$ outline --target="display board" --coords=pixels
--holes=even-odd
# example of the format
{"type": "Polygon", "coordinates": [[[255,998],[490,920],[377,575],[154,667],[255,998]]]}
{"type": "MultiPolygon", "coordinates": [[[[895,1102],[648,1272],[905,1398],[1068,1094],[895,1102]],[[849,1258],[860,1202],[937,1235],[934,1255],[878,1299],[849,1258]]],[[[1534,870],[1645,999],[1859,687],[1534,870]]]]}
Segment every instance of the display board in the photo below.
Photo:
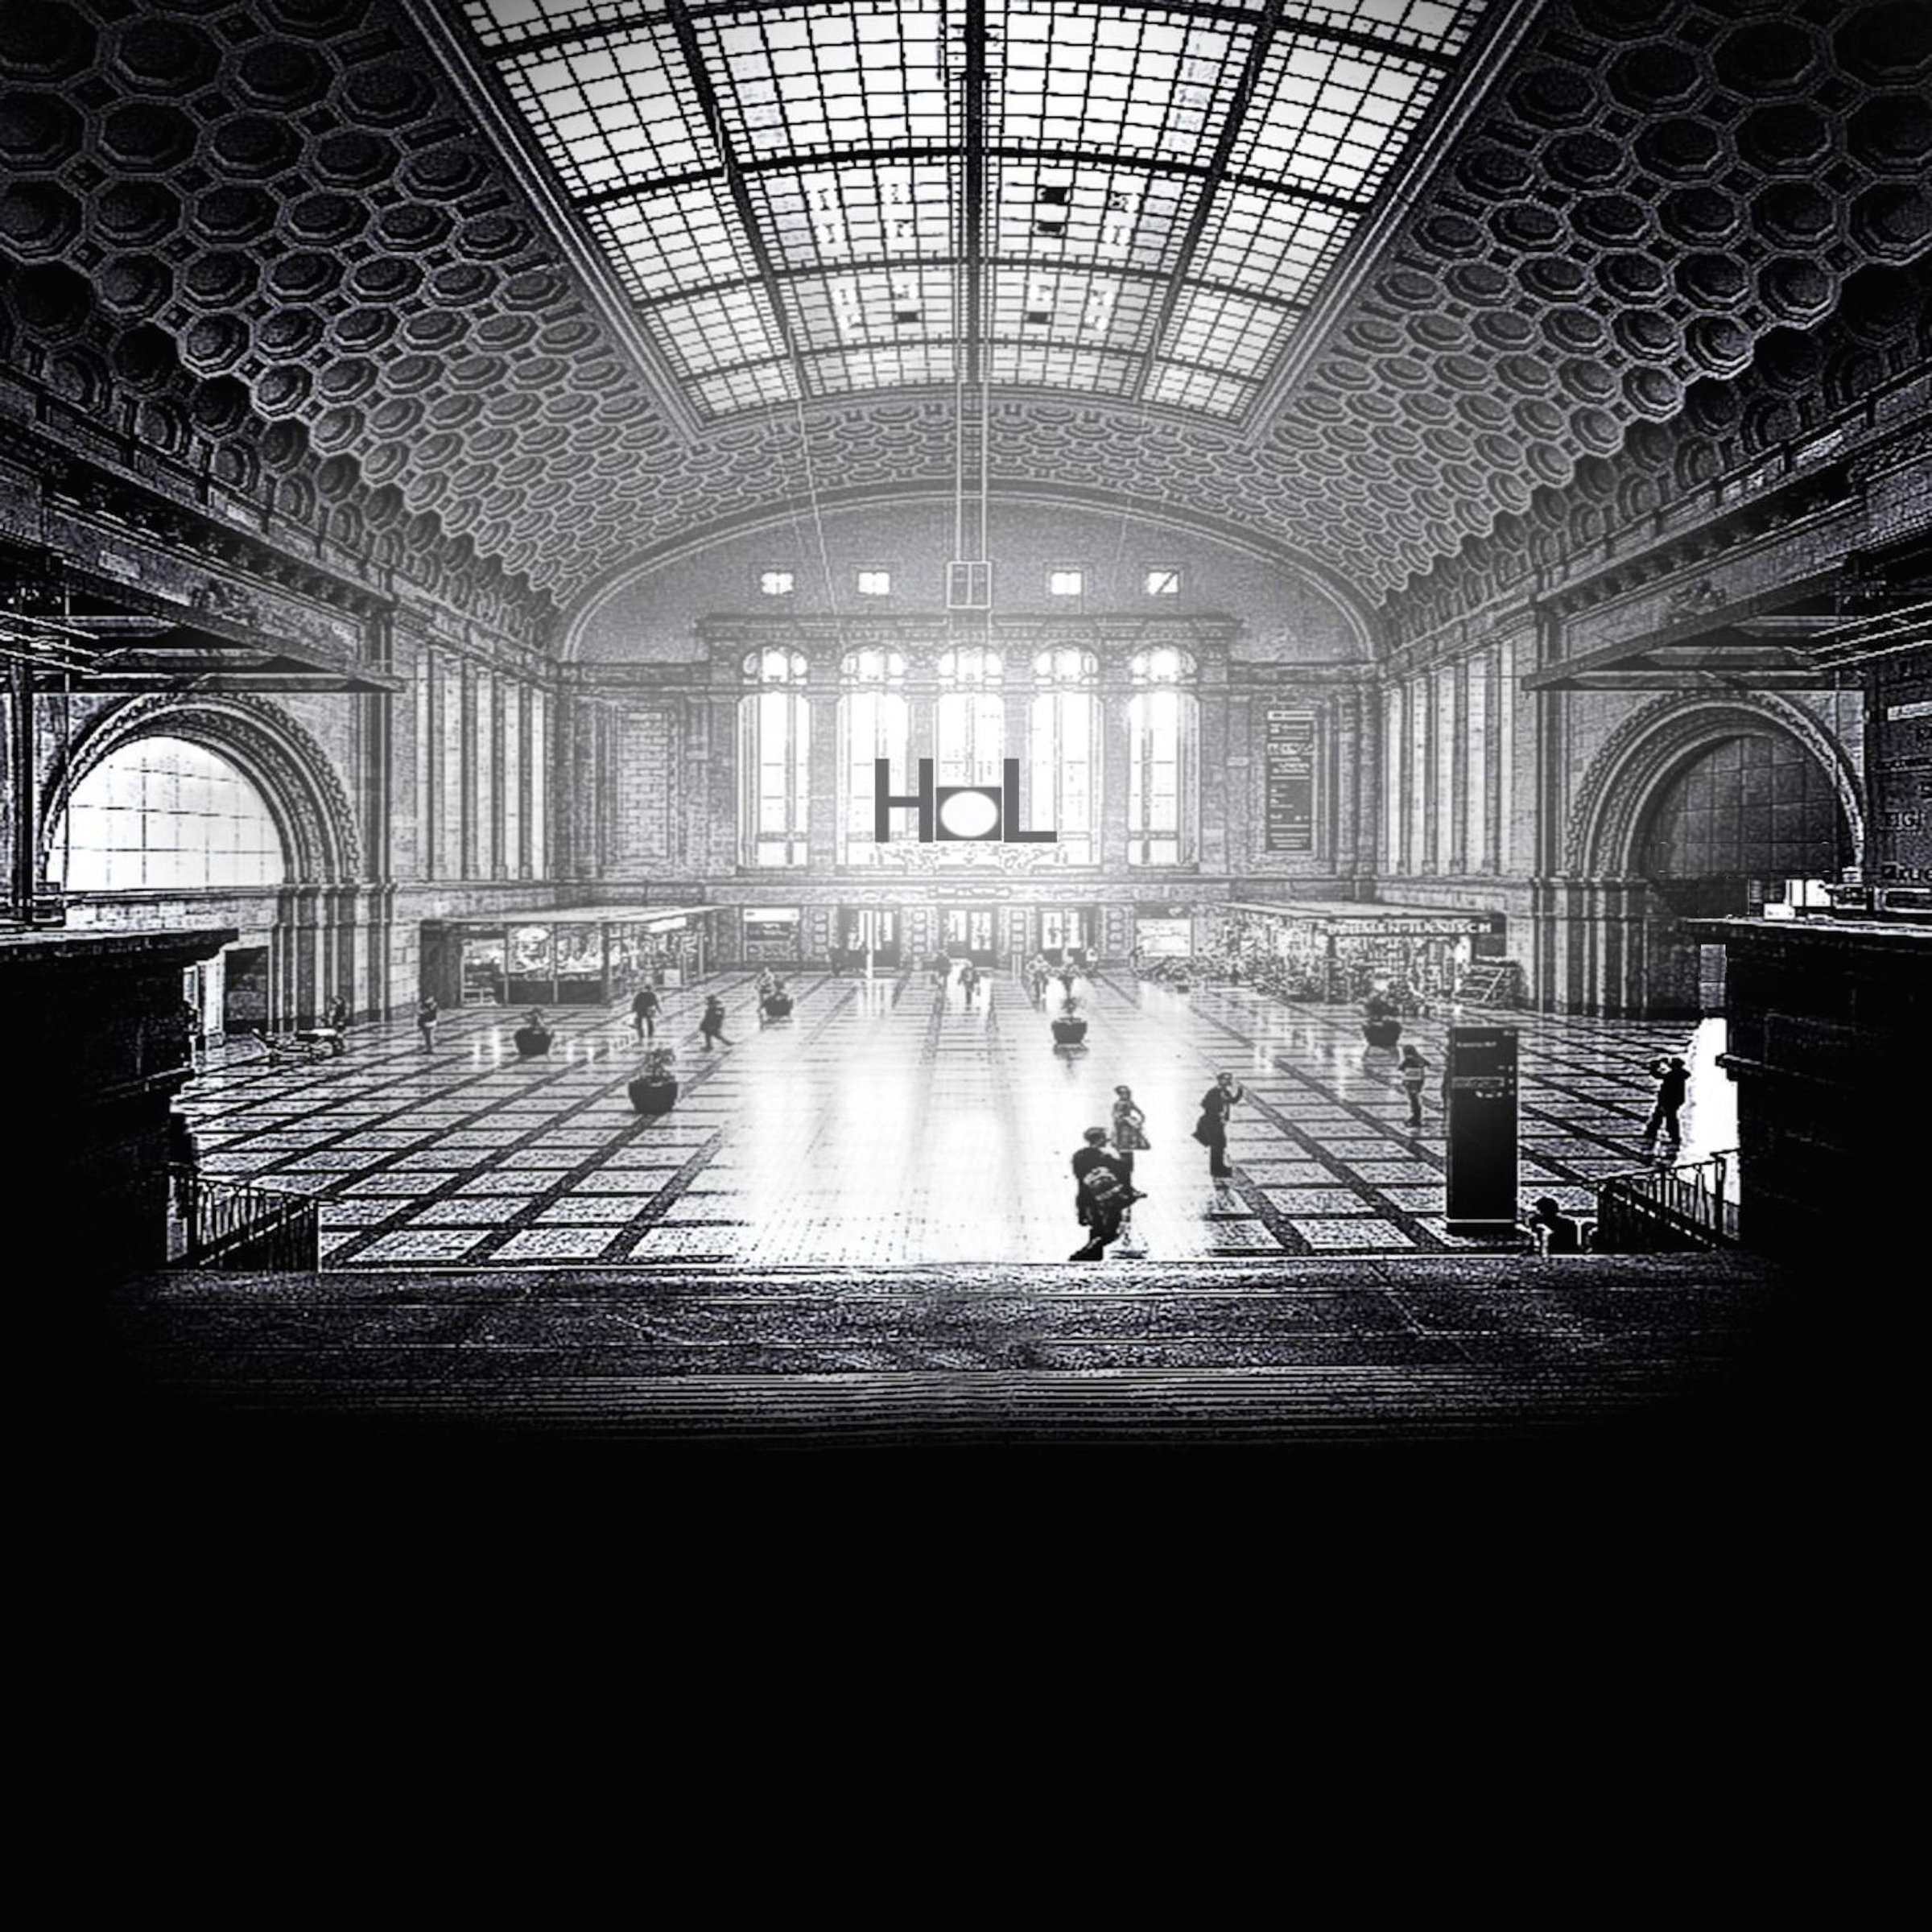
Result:
{"type": "Polygon", "coordinates": [[[1265,800],[1265,849],[1271,852],[1308,855],[1315,852],[1316,720],[1313,712],[1271,708],[1266,711],[1265,800]]]}
{"type": "Polygon", "coordinates": [[[1514,1027],[1470,1026],[1448,1029],[1444,1083],[1447,1174],[1447,1213],[1450,1232],[1484,1232],[1517,1220],[1517,1030],[1514,1027]]]}

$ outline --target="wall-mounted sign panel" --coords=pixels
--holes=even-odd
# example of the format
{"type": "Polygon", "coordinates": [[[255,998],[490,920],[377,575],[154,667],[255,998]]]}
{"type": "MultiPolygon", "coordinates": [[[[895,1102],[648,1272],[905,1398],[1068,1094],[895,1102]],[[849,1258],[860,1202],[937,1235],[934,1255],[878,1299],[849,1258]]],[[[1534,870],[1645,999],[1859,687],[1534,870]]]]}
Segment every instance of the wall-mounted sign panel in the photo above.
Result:
{"type": "Polygon", "coordinates": [[[1311,711],[1269,708],[1266,712],[1266,747],[1265,790],[1265,848],[1269,852],[1310,855],[1315,850],[1315,825],[1316,745],[1316,719],[1311,711]]]}

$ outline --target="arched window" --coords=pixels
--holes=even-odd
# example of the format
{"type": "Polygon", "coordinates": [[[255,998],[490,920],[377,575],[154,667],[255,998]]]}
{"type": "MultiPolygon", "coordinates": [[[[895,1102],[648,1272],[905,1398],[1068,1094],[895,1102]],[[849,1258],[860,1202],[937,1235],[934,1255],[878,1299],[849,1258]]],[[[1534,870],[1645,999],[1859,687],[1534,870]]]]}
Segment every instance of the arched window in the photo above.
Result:
{"type": "Polygon", "coordinates": [[[803,866],[807,861],[807,822],[809,785],[810,706],[801,689],[808,670],[803,652],[770,647],[747,654],[742,666],[745,675],[764,687],[741,703],[741,844],[745,863],[757,866],[803,866]]]}
{"type": "Polygon", "coordinates": [[[899,652],[869,649],[847,654],[841,663],[841,675],[847,686],[840,700],[840,768],[844,774],[840,798],[840,858],[843,864],[865,864],[875,849],[875,761],[884,758],[890,762],[893,791],[908,794],[914,789],[908,703],[902,691],[906,662],[899,652]]]}
{"type": "Polygon", "coordinates": [[[1097,695],[1090,687],[1097,680],[1098,663],[1094,653],[1076,649],[1057,649],[1038,654],[1033,667],[1040,688],[1031,701],[1029,718],[1030,787],[1027,823],[1058,833],[1059,854],[1067,864],[1081,865],[1094,863],[1099,814],[1100,708],[1097,695]]]}
{"type": "Polygon", "coordinates": [[[1129,664],[1132,683],[1140,687],[1129,703],[1128,859],[1131,865],[1155,865],[1191,863],[1195,855],[1197,705],[1193,693],[1175,687],[1195,669],[1188,654],[1170,646],[1138,652],[1129,664]]]}
{"type": "Polygon", "coordinates": [[[219,753],[186,740],[158,736],[141,738],[110,752],[76,784],[63,819],[55,826],[47,869],[71,890],[106,892],[275,886],[287,877],[281,836],[262,794],[245,774],[219,753]]]}
{"type": "Polygon", "coordinates": [[[935,780],[939,784],[986,784],[1001,782],[1005,749],[1005,705],[1003,699],[985,687],[999,684],[1002,666],[998,654],[984,647],[970,646],[944,651],[937,662],[940,682],[949,687],[936,700],[934,717],[935,780]]]}

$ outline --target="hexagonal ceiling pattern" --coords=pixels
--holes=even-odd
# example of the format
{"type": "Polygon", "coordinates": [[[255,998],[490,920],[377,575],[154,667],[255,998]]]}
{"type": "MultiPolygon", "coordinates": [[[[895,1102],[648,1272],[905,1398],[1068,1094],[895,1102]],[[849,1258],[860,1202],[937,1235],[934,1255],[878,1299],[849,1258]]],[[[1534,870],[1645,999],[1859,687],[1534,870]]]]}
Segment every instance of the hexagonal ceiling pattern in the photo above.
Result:
{"type": "MultiPolygon", "coordinates": [[[[14,260],[14,321],[29,344],[97,324],[168,340],[194,377],[246,390],[277,436],[345,464],[564,601],[636,559],[821,499],[952,489],[957,436],[953,388],[863,360],[886,345],[837,340],[842,277],[926,275],[938,317],[963,271],[951,200],[894,200],[898,128],[925,108],[911,64],[863,90],[864,134],[830,109],[853,101],[819,65],[803,93],[771,57],[780,17],[860,18],[861,7],[684,6],[685,29],[742,53],[733,105],[556,120],[620,245],[550,195],[447,49],[460,0],[428,23],[394,0],[38,0],[11,10],[0,45],[0,248],[14,260]],[[784,357],[717,323],[731,361],[701,371],[666,320],[661,352],[626,333],[638,316],[720,294],[642,277],[706,273],[758,233],[768,254],[734,285],[799,324],[784,357]],[[723,132],[758,219],[735,230],[701,213],[731,170],[702,147],[723,132]],[[805,370],[805,395],[772,402],[698,384],[759,369],[805,370]],[[905,237],[910,220],[918,262],[858,258],[905,237]],[[588,246],[628,247],[634,284],[588,246]],[[689,191],[687,220],[662,198],[689,191]]],[[[1153,249],[1154,184],[1190,183],[1191,240],[1141,280],[1150,309],[1117,391],[1012,361],[993,386],[985,438],[991,479],[1189,519],[1315,559],[1376,598],[1647,421],[1670,419],[1691,383],[1736,376],[1770,337],[1815,324],[1856,269],[1915,260],[1932,242],[1932,11],[1916,0],[1548,0],[1495,62],[1475,53],[1438,95],[1455,135],[1336,261],[1286,367],[1223,422],[1198,398],[1157,394],[1163,364],[1229,380],[1238,353],[1167,355],[1191,281],[1262,305],[1298,300],[1245,254],[1213,255],[1237,190],[1169,159],[1261,123],[1228,104],[1225,71],[1172,75],[1172,101],[1100,59],[1030,68],[1030,132],[982,210],[993,355],[1025,345],[1029,279],[1051,254],[1057,275],[1135,280],[1103,259],[1110,183],[1131,177],[1137,193],[1117,246],[1153,249]]],[[[1297,43],[1289,17],[1368,18],[1367,7],[1051,8],[1092,21],[1156,14],[1254,45],[1297,43]]],[[[1043,325],[1066,358],[1111,353],[1084,297],[1043,325]]],[[[584,0],[555,28],[617,31],[602,0],[584,0]]],[[[917,357],[953,353],[922,310],[917,357]]],[[[638,5],[630,31],[661,27],[667,10],[638,5]]],[[[1267,60],[1242,67],[1261,98],[1267,60]]]]}

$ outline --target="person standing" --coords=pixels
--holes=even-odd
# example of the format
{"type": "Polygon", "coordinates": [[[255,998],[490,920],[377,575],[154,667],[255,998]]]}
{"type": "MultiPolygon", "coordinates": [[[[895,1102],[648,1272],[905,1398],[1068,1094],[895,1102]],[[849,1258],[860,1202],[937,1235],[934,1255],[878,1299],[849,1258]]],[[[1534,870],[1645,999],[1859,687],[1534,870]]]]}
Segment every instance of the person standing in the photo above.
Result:
{"type": "Polygon", "coordinates": [[[720,1042],[727,1047],[734,1044],[723,1033],[724,1013],[721,1001],[716,995],[708,997],[700,1022],[700,1030],[707,1053],[711,1051],[715,1042],[720,1042]]]}
{"type": "Polygon", "coordinates": [[[634,1030],[638,1042],[641,1045],[646,1037],[654,1039],[656,1020],[661,1010],[661,1001],[654,987],[647,984],[639,988],[632,1001],[634,1030]]]}
{"type": "Polygon", "coordinates": [[[1081,1224],[1089,1230],[1089,1239],[1069,1259],[1100,1259],[1106,1246],[1119,1236],[1123,1214],[1133,1199],[1133,1193],[1121,1171],[1118,1156],[1107,1151],[1107,1129],[1096,1126],[1084,1131],[1083,1146],[1071,1156],[1071,1167],[1076,1183],[1076,1214],[1081,1224]]]}
{"type": "Polygon", "coordinates": [[[1674,1055],[1653,1061],[1651,1070],[1660,1081],[1653,1108],[1641,1137],[1646,1149],[1653,1149],[1661,1134],[1670,1152],[1675,1154],[1682,1142],[1678,1116],[1687,1094],[1689,1070],[1682,1058],[1674,1055]]]}
{"type": "Polygon", "coordinates": [[[423,1051],[433,1051],[440,1007],[434,996],[426,993],[419,1000],[415,1016],[415,1023],[420,1036],[423,1051]]]}
{"type": "Polygon", "coordinates": [[[963,1004],[968,1009],[974,1006],[980,976],[976,964],[969,959],[962,968],[960,976],[960,983],[963,995],[963,1004]]]}
{"type": "Polygon", "coordinates": [[[1245,1091],[1228,1071],[1217,1073],[1216,1084],[1203,1096],[1201,1117],[1195,1130],[1195,1137],[1209,1149],[1209,1175],[1219,1179],[1231,1178],[1232,1172],[1226,1158],[1227,1132],[1231,1110],[1245,1098],[1245,1091]]]}
{"type": "Polygon", "coordinates": [[[339,1033],[346,1030],[349,1019],[349,1009],[347,1000],[339,993],[329,1001],[325,1013],[324,1024],[329,1030],[339,1033]]]}
{"type": "Polygon", "coordinates": [[[1131,1186],[1133,1179],[1134,1154],[1150,1148],[1144,1131],[1146,1116],[1133,1100],[1130,1088],[1123,1084],[1115,1086],[1111,1140],[1125,1180],[1131,1186]]]}
{"type": "Polygon", "coordinates": [[[1428,1071],[1428,1063],[1414,1044],[1403,1046],[1398,1071],[1409,1101],[1411,1127],[1419,1130],[1424,1125],[1422,1102],[1422,1096],[1428,1071]]]}

